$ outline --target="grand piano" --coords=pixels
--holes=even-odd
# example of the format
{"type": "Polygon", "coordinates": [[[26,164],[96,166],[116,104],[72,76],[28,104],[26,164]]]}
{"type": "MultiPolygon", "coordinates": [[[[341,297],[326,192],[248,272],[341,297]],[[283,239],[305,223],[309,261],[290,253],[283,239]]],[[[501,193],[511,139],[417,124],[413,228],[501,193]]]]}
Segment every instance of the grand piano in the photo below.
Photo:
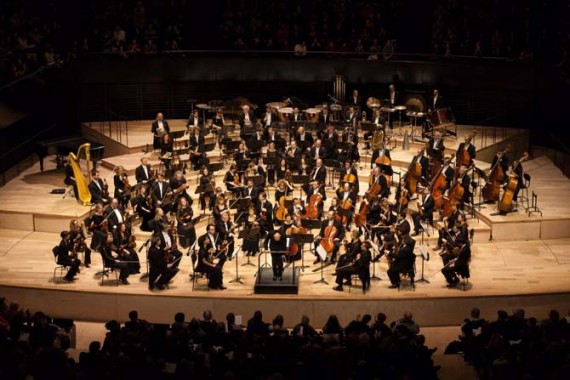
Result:
{"type": "Polygon", "coordinates": [[[44,171],[43,163],[43,159],[50,154],[56,153],[56,164],[58,169],[64,166],[67,157],[70,152],[77,153],[78,149],[83,143],[91,143],[90,154],[91,159],[94,163],[103,158],[104,150],[104,145],[89,140],[80,136],[65,136],[63,137],[48,140],[44,140],[37,142],[36,151],[39,157],[40,166],[40,170],[44,171]]]}

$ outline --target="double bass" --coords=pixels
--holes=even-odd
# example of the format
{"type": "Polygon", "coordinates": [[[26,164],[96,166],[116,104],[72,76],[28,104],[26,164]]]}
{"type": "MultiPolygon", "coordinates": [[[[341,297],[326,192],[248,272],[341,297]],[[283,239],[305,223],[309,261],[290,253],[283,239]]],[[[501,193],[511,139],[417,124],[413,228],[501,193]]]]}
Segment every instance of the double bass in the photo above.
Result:
{"type": "Polygon", "coordinates": [[[453,213],[456,208],[456,205],[464,195],[465,190],[461,183],[463,178],[469,171],[473,167],[471,166],[459,177],[458,177],[453,185],[449,190],[447,198],[444,197],[443,208],[443,217],[449,217],[453,213]]]}
{"type": "Polygon", "coordinates": [[[482,190],[482,195],[485,202],[494,202],[499,200],[500,191],[505,175],[505,174],[501,165],[501,162],[507,150],[505,149],[502,153],[500,158],[496,161],[494,166],[491,169],[489,179],[485,185],[482,190]]]}
{"type": "MultiPolygon", "coordinates": [[[[456,158],[456,166],[457,170],[463,166],[469,166],[471,162],[471,158],[468,151],[466,149],[462,149],[458,156],[456,158]]],[[[474,130],[472,134],[468,136],[467,140],[464,144],[464,146],[470,143],[475,136],[476,135],[476,131],[474,130]]],[[[459,173],[458,170],[457,173],[459,173]]]]}
{"type": "Polygon", "coordinates": [[[520,165],[520,163],[528,158],[528,152],[525,152],[522,157],[513,164],[511,171],[509,174],[509,179],[506,186],[502,197],[499,203],[498,208],[499,212],[507,212],[511,210],[512,203],[514,195],[517,189],[518,185],[519,176],[515,172],[516,168],[520,165]]]}
{"type": "Polygon", "coordinates": [[[447,182],[445,176],[442,171],[443,171],[443,164],[438,171],[429,184],[429,188],[431,189],[431,193],[434,200],[434,209],[439,210],[442,205],[442,198],[447,186],[447,182]]]}
{"type": "Polygon", "coordinates": [[[425,151],[425,146],[419,152],[413,159],[408,167],[408,169],[404,177],[404,180],[410,193],[411,194],[415,194],[417,190],[417,184],[421,177],[422,171],[422,166],[418,161],[425,151]]]}

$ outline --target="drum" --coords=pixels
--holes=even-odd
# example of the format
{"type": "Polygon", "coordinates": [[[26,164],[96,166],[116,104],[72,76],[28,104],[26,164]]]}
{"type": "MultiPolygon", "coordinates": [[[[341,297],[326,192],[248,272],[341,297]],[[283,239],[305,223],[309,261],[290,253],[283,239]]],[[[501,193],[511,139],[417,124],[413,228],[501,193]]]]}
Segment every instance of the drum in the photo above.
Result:
{"type": "Polygon", "coordinates": [[[318,122],[319,114],[321,111],[321,109],[315,108],[309,108],[305,110],[306,116],[308,121],[313,122],[318,122]]]}
{"type": "Polygon", "coordinates": [[[437,109],[428,113],[427,116],[431,123],[432,123],[433,127],[437,127],[441,125],[452,123],[453,120],[452,117],[450,108],[440,108],[442,109],[437,109]]]}
{"type": "Polygon", "coordinates": [[[281,122],[287,122],[288,120],[289,115],[293,113],[293,108],[289,107],[282,107],[277,110],[278,112],[278,116],[281,122]]]}

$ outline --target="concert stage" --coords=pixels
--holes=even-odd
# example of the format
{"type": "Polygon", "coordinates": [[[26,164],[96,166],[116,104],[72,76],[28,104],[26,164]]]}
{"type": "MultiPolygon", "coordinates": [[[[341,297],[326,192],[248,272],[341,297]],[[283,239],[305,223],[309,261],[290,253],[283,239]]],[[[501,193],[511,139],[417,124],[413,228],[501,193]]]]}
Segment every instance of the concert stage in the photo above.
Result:
{"type": "MultiPolygon", "coordinates": [[[[247,259],[240,253],[236,271],[236,261],[228,261],[224,267],[224,282],[228,289],[224,291],[207,290],[205,280],[199,279],[193,292],[189,276],[192,272],[190,257],[183,256],[179,273],[166,291],[150,292],[144,279],[139,275],[129,277],[130,286],[100,285],[101,257],[94,251],[91,268],[82,268],[75,283],[62,283],[58,272],[54,283],[53,272],[55,265],[51,248],[59,242],[59,232],[67,228],[70,218],[83,218],[90,210],[76,204],[73,198],[48,193],[51,189],[63,187],[63,170],[55,168],[54,157],[47,157],[43,173],[37,163],[0,190],[0,294],[33,310],[42,310],[53,316],[62,316],[83,320],[103,321],[111,319],[125,320],[129,310],[138,309],[142,318],[159,322],[169,322],[177,311],[184,311],[188,317],[200,316],[204,309],[211,309],[218,320],[231,310],[247,320],[255,309],[263,310],[268,319],[281,312],[289,324],[299,320],[302,314],[311,315],[313,325],[320,326],[329,314],[336,313],[344,324],[358,314],[384,312],[393,320],[407,310],[412,310],[416,321],[423,326],[457,325],[467,315],[471,307],[479,306],[485,318],[495,318],[495,310],[523,307],[532,315],[545,315],[549,309],[566,310],[570,301],[570,206],[566,201],[570,195],[570,182],[544,157],[523,163],[524,168],[532,177],[529,194],[535,191],[539,197],[538,205],[543,213],[529,216],[523,210],[503,216],[494,215],[494,205],[483,205],[468,222],[475,232],[472,250],[471,277],[465,291],[461,289],[448,289],[440,272],[442,264],[437,252],[432,251],[437,242],[433,231],[423,236],[423,243],[431,257],[425,264],[424,276],[430,283],[417,283],[415,288],[388,289],[387,264],[383,259],[374,265],[374,273],[383,280],[373,280],[370,292],[363,294],[359,285],[340,293],[333,290],[334,280],[332,265],[324,269],[324,279],[328,284],[316,283],[321,277],[317,265],[311,265],[315,257],[308,246],[304,254],[305,268],[299,277],[299,294],[279,295],[253,294],[259,262],[264,263],[264,254],[251,260],[254,266],[242,266],[247,259]],[[239,275],[243,283],[231,282],[239,275]]],[[[151,141],[149,122],[132,122],[129,126],[128,145],[124,144],[120,154],[105,157],[100,168],[101,174],[111,183],[112,173],[109,169],[120,163],[131,173],[131,183],[135,183],[133,169],[145,154],[156,168],[159,164],[156,154],[143,152],[151,141]]],[[[420,144],[412,141],[409,150],[402,149],[403,134],[397,137],[397,146],[392,155],[395,171],[404,172],[420,144]]],[[[361,149],[362,159],[359,165],[361,188],[365,191],[370,157],[361,149]]],[[[447,137],[445,142],[450,154],[473,128],[459,126],[459,139],[447,137]]],[[[108,138],[91,128],[92,136],[105,145],[108,138]]],[[[196,174],[189,172],[190,194],[194,193],[196,174]]],[[[197,227],[197,234],[203,233],[208,218],[204,218],[197,227]]],[[[417,256],[417,282],[421,276],[422,258],[417,256]]],[[[135,231],[140,246],[147,236],[138,232],[138,227],[135,231]]],[[[489,163],[477,162],[479,169],[488,170],[489,163]]],[[[145,250],[140,253],[143,273],[145,250]]],[[[217,149],[211,156],[223,159],[217,149]]],[[[215,176],[221,180],[225,170],[215,176]]],[[[333,188],[327,190],[327,195],[333,195],[333,188]]],[[[273,202],[273,188],[268,198],[273,202]]]]}

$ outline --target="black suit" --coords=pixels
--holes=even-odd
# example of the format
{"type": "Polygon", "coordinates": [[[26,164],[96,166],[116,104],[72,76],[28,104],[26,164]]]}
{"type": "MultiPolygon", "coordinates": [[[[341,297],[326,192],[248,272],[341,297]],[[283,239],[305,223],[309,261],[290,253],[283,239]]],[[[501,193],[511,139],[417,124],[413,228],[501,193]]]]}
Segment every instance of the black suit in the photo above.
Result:
{"type": "Polygon", "coordinates": [[[399,285],[400,281],[399,277],[400,273],[411,273],[413,278],[414,268],[415,256],[413,252],[413,245],[409,245],[404,242],[397,253],[392,264],[388,270],[387,273],[391,281],[392,285],[399,285]]]}
{"type": "Polygon", "coordinates": [[[297,144],[298,147],[306,147],[311,146],[314,144],[314,140],[312,134],[306,131],[305,130],[304,136],[304,140],[301,140],[301,135],[297,133],[295,133],[295,140],[297,144]]]}
{"type": "MultiPolygon", "coordinates": [[[[464,163],[466,166],[470,165],[472,160],[476,158],[476,150],[474,145],[470,143],[469,144],[466,149],[469,155],[471,160],[468,162],[464,163]]],[[[464,149],[465,151],[465,143],[461,143],[458,148],[456,154],[457,158],[461,154],[464,149]]]]}
{"type": "Polygon", "coordinates": [[[389,149],[383,148],[381,149],[375,149],[373,152],[371,160],[371,166],[372,168],[374,163],[375,164],[377,157],[378,159],[383,151],[383,155],[387,157],[391,162],[391,157],[389,149]]]}
{"type": "Polygon", "coordinates": [[[112,251],[110,246],[106,242],[101,245],[99,250],[105,267],[115,268],[120,270],[119,276],[121,280],[126,280],[130,273],[129,267],[127,262],[117,261],[112,255],[112,251]]]}
{"type": "Polygon", "coordinates": [[[198,127],[202,125],[203,125],[203,119],[200,117],[194,118],[193,114],[192,116],[191,114],[186,125],[187,128],[195,126],[198,127]]]}
{"type": "Polygon", "coordinates": [[[95,184],[95,180],[93,180],[89,183],[88,188],[90,192],[91,196],[91,203],[95,204],[100,203],[108,203],[108,198],[103,194],[104,185],[103,181],[100,179],[96,181],[99,185],[98,187],[96,183],[95,184]]]}
{"type": "Polygon", "coordinates": [[[142,164],[135,168],[135,175],[137,183],[140,183],[149,180],[151,175],[151,167],[150,165],[146,165],[147,170],[146,174],[142,164]]]}
{"type": "Polygon", "coordinates": [[[317,152],[318,154],[318,158],[322,159],[324,160],[327,154],[327,152],[325,148],[321,146],[320,148],[316,148],[314,145],[310,150],[310,152],[309,153],[311,158],[316,159],[317,159],[317,152]]]}
{"type": "Polygon", "coordinates": [[[108,207],[106,211],[107,221],[108,221],[109,229],[112,230],[118,227],[119,224],[125,222],[124,217],[124,211],[120,205],[119,205],[117,209],[120,215],[118,215],[112,207],[108,207]]]}
{"type": "Polygon", "coordinates": [[[334,121],[333,115],[329,113],[330,114],[325,115],[321,112],[319,115],[318,120],[320,124],[325,125],[329,124],[332,121],[334,121]]]}
{"type": "Polygon", "coordinates": [[[289,122],[295,123],[293,122],[298,122],[306,120],[303,114],[301,113],[297,114],[297,115],[296,119],[294,113],[290,114],[288,118],[289,122]]]}
{"type": "MultiPolygon", "coordinates": [[[[159,126],[158,120],[155,120],[152,124],[151,131],[156,137],[157,133],[159,126]]],[[[170,133],[170,130],[168,122],[166,120],[162,120],[164,130],[167,134],[170,133]]]]}
{"type": "MultiPolygon", "coordinates": [[[[344,229],[342,225],[338,221],[334,220],[332,224],[337,230],[337,233],[334,239],[338,239],[338,241],[334,241],[334,246],[331,257],[331,261],[334,262],[336,261],[336,257],[340,246],[340,242],[344,239],[344,229]]],[[[329,228],[329,220],[326,219],[322,221],[320,230],[319,235],[322,238],[327,238],[325,231],[328,226],[329,228]]],[[[316,240],[314,243],[315,249],[320,245],[320,240],[316,240]]],[[[318,255],[316,262],[320,262],[320,258],[318,255]]]]}
{"type": "Polygon", "coordinates": [[[157,201],[162,202],[165,198],[166,194],[170,189],[169,184],[165,181],[159,182],[161,181],[157,181],[152,184],[151,191],[151,195],[156,204],[157,201]],[[160,188],[160,187],[159,183],[162,183],[162,192],[160,188]]]}
{"type": "Polygon", "coordinates": [[[437,160],[443,161],[444,156],[445,152],[445,148],[442,137],[436,143],[434,138],[430,138],[429,140],[427,152],[431,158],[432,157],[439,159],[437,160]]]}
{"type": "Polygon", "coordinates": [[[442,272],[445,277],[447,282],[451,285],[455,285],[459,282],[458,275],[469,276],[469,272],[468,267],[471,256],[471,252],[470,247],[468,243],[464,243],[461,247],[460,251],[456,260],[446,265],[442,270],[442,272]]]}
{"type": "Polygon", "coordinates": [[[433,196],[430,194],[428,194],[425,199],[421,207],[422,215],[420,216],[418,212],[414,211],[412,214],[412,218],[414,225],[414,229],[415,233],[419,233],[420,229],[422,229],[421,224],[421,220],[427,220],[431,226],[433,223],[433,214],[435,203],[433,196]]]}
{"type": "Polygon", "coordinates": [[[440,95],[439,94],[437,98],[436,98],[433,96],[431,96],[431,97],[428,104],[428,109],[431,110],[435,110],[440,109],[445,107],[443,97],[440,95]]]}
{"type": "Polygon", "coordinates": [[[74,276],[79,272],[79,268],[81,261],[74,256],[70,255],[70,251],[72,251],[74,242],[70,240],[70,241],[61,240],[59,245],[56,249],[57,264],[64,265],[69,268],[67,273],[65,279],[69,281],[73,280],[74,276]]]}
{"type": "Polygon", "coordinates": [[[312,172],[310,177],[310,181],[316,181],[322,184],[325,183],[326,179],[327,171],[325,166],[324,165],[319,168],[318,169],[315,165],[313,172],[312,172]]]}
{"type": "Polygon", "coordinates": [[[255,133],[255,128],[257,119],[256,118],[253,112],[249,111],[251,112],[248,112],[248,116],[251,123],[251,125],[246,127],[246,119],[245,114],[240,115],[239,122],[240,128],[241,138],[245,140],[246,136],[250,136],[255,133]]]}
{"type": "Polygon", "coordinates": [[[149,267],[149,288],[151,291],[155,287],[161,287],[167,285],[172,278],[176,275],[179,269],[175,266],[168,267],[167,261],[165,257],[165,253],[163,249],[158,246],[151,246],[148,253],[149,267]]]}

